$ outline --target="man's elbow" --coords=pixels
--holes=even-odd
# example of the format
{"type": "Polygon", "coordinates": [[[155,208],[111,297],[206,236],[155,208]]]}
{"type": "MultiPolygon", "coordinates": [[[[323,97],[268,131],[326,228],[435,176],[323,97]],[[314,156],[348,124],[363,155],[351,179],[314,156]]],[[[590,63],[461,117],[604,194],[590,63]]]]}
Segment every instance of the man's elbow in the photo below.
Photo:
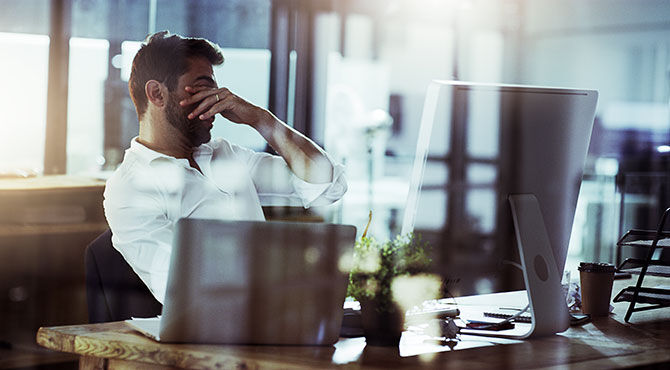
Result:
{"type": "Polygon", "coordinates": [[[333,182],[335,179],[335,169],[332,163],[328,159],[325,158],[321,159],[312,160],[304,166],[306,167],[304,172],[307,178],[303,179],[306,181],[313,184],[325,184],[333,182]]]}

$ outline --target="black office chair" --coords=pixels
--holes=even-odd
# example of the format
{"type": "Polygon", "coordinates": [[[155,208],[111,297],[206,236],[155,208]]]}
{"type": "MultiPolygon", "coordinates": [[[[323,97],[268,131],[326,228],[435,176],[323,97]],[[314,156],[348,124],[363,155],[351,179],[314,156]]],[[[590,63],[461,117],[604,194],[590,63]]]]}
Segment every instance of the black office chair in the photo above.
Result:
{"type": "Polygon", "coordinates": [[[85,253],[86,289],[89,318],[89,322],[94,323],[125,320],[134,317],[151,317],[161,314],[162,305],[153,296],[149,290],[131,268],[120,253],[112,246],[111,237],[111,230],[107,230],[87,246],[85,253]]]}

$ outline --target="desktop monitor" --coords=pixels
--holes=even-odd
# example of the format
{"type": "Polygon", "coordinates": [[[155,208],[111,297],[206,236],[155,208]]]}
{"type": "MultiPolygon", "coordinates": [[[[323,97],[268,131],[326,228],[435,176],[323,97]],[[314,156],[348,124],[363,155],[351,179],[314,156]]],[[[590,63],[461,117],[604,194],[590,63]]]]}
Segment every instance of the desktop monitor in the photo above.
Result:
{"type": "Polygon", "coordinates": [[[434,263],[448,282],[449,293],[457,296],[525,289],[523,276],[514,266],[519,260],[511,209],[507,198],[514,194],[533,194],[539,204],[558,273],[563,272],[576,204],[593,123],[598,92],[590,90],[446,81],[433,81],[427,91],[403,224],[402,233],[415,231],[434,247],[434,263]]]}

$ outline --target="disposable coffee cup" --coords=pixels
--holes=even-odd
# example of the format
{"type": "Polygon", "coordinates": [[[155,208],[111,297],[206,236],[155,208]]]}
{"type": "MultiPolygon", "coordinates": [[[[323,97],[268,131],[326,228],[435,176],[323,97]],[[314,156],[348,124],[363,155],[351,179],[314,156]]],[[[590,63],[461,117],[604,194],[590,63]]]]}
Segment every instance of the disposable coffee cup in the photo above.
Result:
{"type": "Polygon", "coordinates": [[[602,263],[593,263],[581,262],[579,267],[582,299],[582,313],[589,314],[593,317],[600,316],[608,316],[615,268],[612,264],[602,263]]]}

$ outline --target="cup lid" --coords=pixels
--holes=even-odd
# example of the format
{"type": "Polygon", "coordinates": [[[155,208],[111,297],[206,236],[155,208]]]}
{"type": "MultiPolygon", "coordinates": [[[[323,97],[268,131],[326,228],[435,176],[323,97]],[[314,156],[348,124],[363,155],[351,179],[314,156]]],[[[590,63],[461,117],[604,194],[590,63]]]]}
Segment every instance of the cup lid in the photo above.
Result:
{"type": "Polygon", "coordinates": [[[602,272],[607,273],[616,271],[614,265],[607,263],[596,263],[584,262],[580,262],[578,269],[579,271],[590,272],[602,272]]]}

